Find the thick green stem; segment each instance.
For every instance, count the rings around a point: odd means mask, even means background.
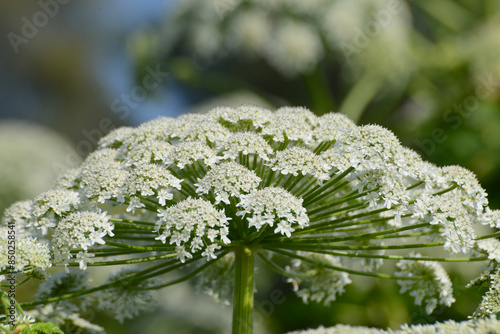
[[[254,267],[254,254],[252,250],[244,246],[235,248],[235,287],[234,296],[233,315],[232,334],[251,334],[253,331],[253,319]]]

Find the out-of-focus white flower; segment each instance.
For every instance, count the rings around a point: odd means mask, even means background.
[[[268,59],[271,64],[283,73],[289,76],[294,76],[300,73],[308,73],[315,69],[323,56],[323,48],[317,30],[309,25],[291,20],[285,20],[277,25],[273,34],[274,38],[268,47]]]
[[[98,308],[105,310],[111,310],[114,314],[117,320],[121,323],[126,319],[136,316],[143,311],[152,311],[156,305],[156,304],[149,290],[141,290],[141,288],[145,288],[154,283],[154,280],[147,280],[137,284],[132,285],[128,284],[121,284],[111,289],[110,289],[96,293],[95,297],[98,303]],[[108,280],[109,283],[115,282],[128,276],[134,273],[134,271],[129,269],[127,270],[123,270],[114,274]]]
[[[234,283],[232,280],[220,279],[222,277],[230,277],[234,276],[234,254],[228,254],[216,262],[201,274],[199,280],[197,281],[196,288],[201,291],[212,297],[217,301],[230,306],[234,288]]]
[[[424,277],[427,279],[421,280],[398,280],[398,283],[401,287],[400,293],[410,291],[409,294],[415,298],[415,305],[421,305],[424,301],[427,314],[431,314],[438,304],[450,306],[455,300],[452,294],[452,284],[444,268],[438,262],[422,261],[410,261],[404,260],[397,263],[399,270],[396,275],[408,277]]]
[[[321,22],[331,49],[341,51],[345,62],[350,65],[354,72],[366,73],[386,79],[401,78],[411,72],[415,66],[415,62],[412,58],[409,38],[411,34],[412,24],[409,9],[404,1],[398,2],[398,7],[388,2],[363,0],[359,1],[335,0],[324,10],[324,16]]]
[[[293,286],[298,296],[302,298],[305,304],[311,301],[319,302],[328,305],[345,291],[344,287],[352,282],[347,273],[333,270],[329,268],[322,268],[312,263],[298,259],[293,261],[292,266],[287,267],[287,271],[291,276],[288,280]],[[306,257],[336,267],[341,266],[340,259],[337,257],[329,255],[311,254],[305,254]]]
[[[50,188],[56,177],[67,168],[76,167],[80,160],[77,154],[72,151],[70,143],[55,132],[43,126],[14,120],[3,120],[0,125],[0,212],[15,201],[33,197],[37,194]]]
[[[171,50],[175,48],[194,54],[208,62],[233,56],[248,60],[263,59],[285,76],[290,77],[309,73],[316,69],[320,63],[334,56],[339,62],[344,63],[355,73],[367,73],[387,79],[399,78],[409,73],[414,67],[409,41],[412,26],[409,9],[403,1],[396,6],[387,2],[336,0],[316,0],[302,1],[298,0],[272,1],[255,0],[235,1],[225,0],[220,2],[233,4],[220,13],[221,6],[217,6],[213,1],[192,0],[183,2],[173,13],[164,29],[164,36],[155,40],[168,45],[167,49]]]
[[[77,270],[62,270],[51,276],[45,281],[41,283],[37,293],[35,297],[40,300],[56,297],[74,292],[78,292],[90,288],[89,281],[88,272]],[[93,304],[93,297],[89,294],[76,299],[70,299],[59,301],[51,305],[53,307],[45,306],[39,306],[37,309],[39,315],[44,314],[47,318],[39,318],[37,315],[37,319],[45,321],[52,321],[58,324],[64,322],[68,315],[76,312],[84,312]]]
[[[465,34],[463,38],[456,41],[458,52],[463,53],[469,62],[475,83],[478,88],[484,89],[484,82],[497,81],[500,77],[500,43],[497,37],[497,33],[500,28],[500,17],[496,16],[490,18],[471,31]],[[481,98],[488,98],[487,93],[486,96],[481,96]]]

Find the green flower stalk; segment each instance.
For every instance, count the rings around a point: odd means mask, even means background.
[[[5,211],[2,228],[6,231],[13,226],[36,251],[20,247],[14,272],[40,278],[49,267],[77,267],[76,271],[101,266],[126,266],[124,270],[99,286],[87,286],[79,279],[50,278],[34,302],[24,303],[24,307],[54,303],[55,308],[65,305],[76,314],[78,305],[88,307],[90,297],[101,309],[112,309],[121,321],[149,308],[151,290],[164,288],[199,276],[205,290],[221,300],[233,297],[233,333],[251,333],[253,320],[254,265],[260,263],[287,277],[297,294],[306,302],[331,303],[357,275],[394,280],[430,313],[439,305],[450,306],[454,301],[451,281],[441,262],[498,261],[498,231],[479,236],[479,227],[499,228],[499,212],[488,209],[486,195],[472,173],[457,166],[439,167],[423,161],[416,153],[402,146],[390,131],[375,125],[357,126],[342,114],[330,113],[319,118],[305,108],[283,107],[274,112],[254,106],[243,106],[236,108],[218,107],[205,114],[191,114],[175,118],[159,118],[135,128],[124,127],[115,130],[100,140],[98,150],[88,156],[82,165],[59,178],[53,188],[29,201],[18,202]],[[0,275],[12,272],[6,257],[7,233],[1,235]],[[56,289],[51,286],[73,281],[76,286]],[[77,297],[85,299],[80,303],[60,304]],[[177,272],[175,279],[165,277]]]

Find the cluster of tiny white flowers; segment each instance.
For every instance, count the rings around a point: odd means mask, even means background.
[[[222,202],[230,204],[229,197],[239,197],[243,194],[246,194],[258,186],[261,180],[254,172],[247,169],[243,166],[237,163],[231,162],[226,162],[218,165],[208,171],[204,178],[198,181],[196,190],[198,194],[207,194],[211,192],[216,195],[215,200],[215,204]]]
[[[164,243],[169,239],[169,243],[176,246],[179,259],[183,262],[187,259],[192,258],[192,254],[200,250],[204,249],[202,255],[207,257],[207,259],[216,258],[215,252],[222,247],[214,241],[220,239],[224,244],[229,244],[228,233],[229,235],[228,219],[223,212],[215,209],[210,202],[202,199],[195,199],[189,198],[181,202],[164,210],[160,209],[159,218],[156,229],[161,232],[160,236],[156,238]]]
[[[230,134],[230,133],[224,126],[217,122],[213,121],[202,115],[194,114],[189,114],[185,115],[182,115],[174,122],[170,126],[170,137],[172,139],[177,139],[184,142],[198,141],[203,143],[208,142],[212,144],[216,144]]]
[[[80,203],[79,195],[77,192],[70,190],[50,190],[36,197],[33,202],[31,208],[31,214],[34,220],[38,220],[42,217],[50,215],[50,213],[60,216],[64,213],[68,212],[77,207]]]
[[[338,113],[329,113],[321,116],[320,121],[313,130],[313,136],[315,140],[319,142],[324,141],[333,141],[333,142],[344,139],[346,134],[353,131],[357,128],[356,124],[345,115]]]
[[[127,153],[127,157],[125,159],[125,164],[127,165],[152,163],[157,162],[165,162],[168,158],[173,147],[172,145],[166,142],[158,140],[150,139],[144,140],[146,141],[131,144],[130,149]]]
[[[486,224],[493,228],[500,228],[500,210],[491,210],[491,209],[487,207],[484,212],[480,215],[483,222],[484,222],[485,226]]]
[[[345,116],[333,113],[319,117],[302,107],[283,107],[274,112],[260,107],[246,105],[234,108],[218,107],[205,114],[186,115],[178,118],[159,118],[135,128],[116,129],[100,140],[98,150],[88,156],[80,167],[70,170],[58,179],[54,187],[30,201],[18,202],[5,212],[1,228],[14,224],[23,241],[18,246],[26,249],[15,270],[45,269],[52,265],[85,267],[164,259],[168,268],[195,263],[206,263],[198,273],[206,275],[205,290],[224,300],[228,287],[215,281],[217,275],[209,273],[212,265],[229,270],[228,259],[235,248],[248,245],[266,259],[273,255],[284,256],[290,275],[304,301],[332,302],[351,280],[345,272],[376,275],[385,259],[403,252],[397,245],[427,242],[439,246],[449,253],[499,260],[497,241],[479,235],[478,225],[500,226],[500,211],[489,210],[486,194],[470,171],[454,166],[441,168],[425,162],[414,152],[402,146],[392,132],[376,125],[357,126]],[[441,266],[410,254],[411,259],[399,262],[397,277],[402,287],[430,312],[439,304],[450,305],[453,301],[450,281]],[[264,260],[270,267],[283,274],[287,271],[272,262]],[[0,246],[5,249],[8,235],[2,232]],[[1,271],[8,266],[3,254],[0,260]],[[310,257],[311,262],[303,260],[299,254]],[[124,309],[122,318],[133,314]]]
[[[239,216],[245,217],[248,221],[249,227],[255,227],[258,231],[266,224],[272,227],[276,226],[274,233],[278,233],[290,237],[292,232],[296,230],[291,226],[295,224],[302,228],[308,225],[309,221],[305,208],[302,207],[302,200],[297,198],[282,188],[268,187],[261,190],[253,190],[247,195],[241,195],[241,201],[238,205],[243,209],[236,214]]]
[[[395,274],[407,277],[426,277],[426,280],[399,280],[397,281],[401,288],[400,293],[410,291],[410,295],[414,297],[416,305],[421,305],[424,301],[427,314],[431,314],[438,304],[448,306],[450,306],[455,300],[452,294],[452,284],[444,268],[438,262],[424,261],[414,261],[402,260],[396,264],[400,271]],[[416,256],[419,257],[418,253]]]
[[[309,174],[314,176],[319,180],[326,180],[330,178],[328,172],[331,168],[323,159],[312,152],[308,149],[299,147],[292,147],[276,153],[275,157],[270,161],[269,165],[273,171],[278,171],[284,175],[291,174],[296,176],[300,173],[303,175]]]
[[[489,277],[490,281],[490,285],[489,289],[482,298],[481,302],[478,307],[473,314],[474,318],[484,317],[493,315],[498,315],[500,312],[500,269],[497,268]]]
[[[109,216],[104,212],[94,212],[85,211],[81,212],[75,212],[70,214],[60,221],[55,229],[53,237],[53,250],[56,263],[67,263],[71,256],[70,250],[75,249],[83,249],[77,254],[84,253],[95,244],[105,244],[104,237],[108,236],[112,237],[114,226],[109,220]],[[80,269],[86,269],[87,257],[80,257]]]
[[[230,159],[234,160],[238,159],[240,154],[247,155],[252,154],[265,161],[269,160],[269,156],[272,155],[273,151],[270,145],[259,135],[249,132],[237,132],[227,137],[225,141],[220,144],[219,151],[223,156],[224,159]]]
[[[493,260],[497,263],[500,263],[500,241],[496,239],[492,238],[490,239],[486,239],[477,241],[477,247],[481,250],[485,251],[488,256],[489,260]]]
[[[0,271],[13,269],[16,271],[22,272],[33,277],[42,278],[46,276],[45,271],[52,266],[52,258],[48,241],[44,237],[43,232],[47,227],[39,229],[40,226],[32,221],[31,217],[32,201],[21,201],[13,204],[5,210],[0,227]]]
[[[15,269],[22,272],[22,268],[30,266],[37,270],[44,271],[52,266],[50,253],[49,249],[48,244],[37,241],[37,239],[33,237],[26,237],[18,241],[16,245],[16,264]],[[2,254],[7,254],[7,252],[3,250]]]
[[[119,152],[113,149],[104,149],[95,152],[89,155],[82,166],[80,175],[76,177],[81,180],[79,186],[83,191],[85,196],[89,198],[96,198],[101,203],[113,197],[122,197],[125,192],[125,187],[126,181],[129,177],[129,173],[122,164],[115,160]]]
[[[201,161],[208,166],[212,166],[216,164],[219,159],[216,155],[216,152],[206,144],[200,141],[193,141],[191,142],[185,142],[175,146],[172,153],[169,157],[170,161],[174,164],[179,168],[184,168],[187,164],[192,164],[197,161]]]
[[[180,184],[182,180],[179,179],[174,176],[165,168],[156,164],[142,164],[135,167],[133,171],[133,176],[127,181],[128,190],[128,194],[132,195],[133,194],[139,193],[143,196],[151,196],[155,194],[155,191],[173,188],[180,189]]]
[[[2,225],[7,226],[10,224],[14,225],[16,229],[16,233],[24,235],[26,233],[33,235],[37,235],[38,229],[33,228],[34,222],[30,222],[31,216],[31,211],[32,201],[28,200],[24,200],[15,203],[10,206],[4,211],[2,219]]]
[[[293,284],[293,289],[302,300],[306,303],[313,301],[328,305],[345,291],[344,287],[352,282],[347,273],[343,272],[339,272],[331,269],[319,267],[316,265],[306,261],[294,259],[291,266],[287,267],[287,271],[291,276],[287,281]],[[314,254],[305,254],[306,257],[332,266],[341,267],[340,259],[334,256],[322,254]]]
[[[312,139],[313,130],[317,122],[317,117],[310,111],[304,108],[298,108],[282,107],[275,112],[270,122],[262,127],[262,134],[270,136],[273,141],[282,143],[286,141],[286,139],[293,141],[301,141],[305,143],[310,143]]]
[[[152,311],[156,304],[150,290],[141,290],[141,288],[146,288],[154,284],[156,280],[148,279],[136,284],[131,285],[125,284],[121,284],[108,290],[100,291],[95,294],[95,298],[97,301],[98,308],[102,310],[109,310],[113,312],[116,319],[122,324],[126,318],[131,319],[143,311]],[[113,283],[128,276],[134,272],[129,269],[127,270],[123,270],[111,275],[106,283]]]
[[[25,270],[25,274],[42,275],[43,272],[52,266],[52,260],[48,244],[43,241],[38,241],[37,238],[28,236],[18,239],[15,244],[9,244],[8,241],[13,239],[8,239],[9,232],[10,230],[2,226],[0,229],[0,271],[3,271],[7,269],[22,272],[26,266],[31,268],[27,273]],[[15,255],[14,261],[9,261],[14,257],[8,255]],[[11,263],[15,263],[11,267]]]

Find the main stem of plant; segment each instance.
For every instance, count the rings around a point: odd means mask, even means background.
[[[251,334],[253,331],[253,319],[254,289],[254,254],[252,250],[244,246],[240,246],[235,249],[235,285],[234,296],[233,313],[232,334]]]

